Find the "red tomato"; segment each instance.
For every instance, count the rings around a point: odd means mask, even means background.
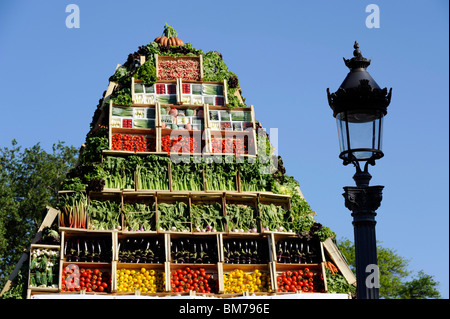
[[[98,289],[99,292],[103,292],[104,291],[104,287],[103,286],[99,286]]]
[[[106,288],[108,287],[108,284],[105,282],[103,282],[102,285],[105,289]]]

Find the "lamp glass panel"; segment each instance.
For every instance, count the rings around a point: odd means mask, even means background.
[[[358,160],[368,160],[374,153],[381,152],[382,148],[382,130],[383,114],[379,111],[373,111],[364,113],[360,112],[347,112],[338,113],[336,117],[337,122],[341,156],[348,158],[352,153],[356,158]]]

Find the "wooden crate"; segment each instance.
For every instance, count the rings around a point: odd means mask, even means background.
[[[288,195],[273,194],[263,193],[257,193],[258,199],[258,205],[259,215],[262,219],[261,205],[270,205],[272,204],[285,210],[285,211],[289,211],[291,208],[290,196]],[[283,233],[288,234],[295,235],[295,233],[289,230],[279,231],[276,229],[265,229],[261,218],[261,233]]]
[[[194,155],[201,156],[205,149],[206,145],[204,131],[200,130],[195,130],[175,129],[175,130],[164,128],[166,129],[160,128],[161,135],[160,142],[160,149],[163,154],[170,154],[171,157],[178,156],[187,156]],[[181,141],[178,141],[178,139],[181,135]],[[164,145],[168,142],[168,146]],[[172,146],[172,141],[176,141],[174,142]]]
[[[173,271],[183,270],[187,267],[193,270],[198,270],[201,268],[205,269],[205,273],[210,275],[213,282],[214,280],[215,288],[211,287],[211,292],[207,293],[197,292],[199,294],[206,296],[213,296],[219,292],[220,279],[219,272],[219,267],[220,263],[212,264],[177,264],[169,263],[169,271],[167,275],[166,283],[171,284],[172,275]],[[192,295],[194,292],[176,292],[177,295]]]
[[[214,189],[215,184],[212,184],[217,175],[213,172],[208,174],[208,169],[214,169],[214,163],[218,163],[220,166],[223,161],[224,157],[221,155],[215,155],[208,157],[213,163],[208,163],[204,167],[204,172],[205,192],[212,193],[226,192],[227,193],[235,193],[239,192],[239,180],[238,171],[233,172],[235,176],[232,178],[232,182],[234,185],[232,185],[231,189],[220,189]],[[234,164],[234,157],[229,156],[225,158],[226,162],[229,158]]]
[[[235,123],[250,123],[245,128],[243,124],[240,127],[242,131],[248,128],[256,129],[256,125],[255,114],[253,105],[246,107],[236,107],[231,109],[227,107],[223,106],[212,105],[208,105],[207,111],[209,111],[205,113],[205,119],[207,123],[207,128],[214,130],[223,130],[221,125],[217,125],[218,122]],[[233,119],[233,115],[237,112],[249,112],[251,117],[246,120],[241,120]],[[232,125],[230,128],[234,128]],[[235,129],[230,131],[236,131]],[[214,118],[211,117],[214,115]]]
[[[251,156],[257,156],[256,138],[256,134],[254,129],[246,131],[225,131],[215,130],[211,128],[205,128],[205,135],[207,142],[208,147],[207,152],[218,155],[229,155],[238,157]],[[233,145],[236,145],[236,149],[235,152],[233,146],[222,148],[222,140],[232,140]],[[242,145],[242,149],[241,150],[240,145]]]
[[[42,250],[47,250],[55,252],[60,255],[60,245],[53,245],[35,244],[31,244],[30,249],[28,279],[28,288],[30,292],[34,292],[38,291],[43,292],[58,292],[60,283],[59,268],[60,256],[56,256],[55,259],[57,263],[53,266],[55,271],[52,271],[53,277],[54,275],[53,281],[57,287],[47,287],[31,286],[31,277],[35,276],[35,272],[31,269],[31,265],[33,258],[33,253]]]
[[[263,264],[233,264],[219,263],[220,274],[221,274],[219,286],[219,293],[225,294],[229,297],[235,297],[241,295],[245,292],[252,293],[256,293],[262,295],[270,294],[273,290],[272,286],[273,286],[271,271],[269,263]],[[248,290],[248,286],[241,290],[233,292],[229,291],[226,291],[227,287],[225,281],[225,276],[229,277],[230,273],[236,269],[242,270],[245,274],[249,274],[254,276],[255,270],[259,270],[259,271],[267,276],[268,282],[263,286],[263,290],[259,291],[254,291]]]
[[[231,227],[227,223],[227,235],[232,236],[260,236],[260,224],[258,218],[258,214],[257,195],[253,194],[231,193],[227,192],[225,195],[225,216],[229,216],[227,212],[227,205],[232,204],[240,205],[239,204],[252,206],[254,209],[254,218],[256,222],[257,227],[257,231],[255,232],[246,231],[246,232],[237,231],[229,228]]]
[[[156,198],[156,203],[157,220],[159,221],[161,213],[159,209],[159,205],[163,203],[170,204],[175,204],[178,202],[184,202],[187,206],[187,221],[186,223],[187,231],[175,231],[164,229],[158,227],[157,232],[160,233],[175,233],[192,234],[192,226],[190,220],[190,213],[189,209],[190,205],[190,198],[189,196],[190,192],[182,192],[184,191],[176,192],[166,192],[162,191],[157,193]]]
[[[93,200],[102,202],[105,201],[113,202],[119,204],[118,221],[118,227],[114,229],[95,229],[95,225],[92,221],[92,217],[88,216],[88,231],[93,233],[112,232],[117,231],[121,226],[122,216],[121,218],[122,197],[125,190],[113,189],[112,191],[106,190],[99,192],[90,192],[88,199],[88,206],[92,205]],[[134,191],[133,189],[128,191]]]
[[[157,231],[156,227],[157,223],[156,208],[156,192],[134,192],[130,193],[126,192],[128,193],[123,193],[122,200],[122,232],[131,233],[136,233],[140,234],[145,233],[156,233]],[[141,212],[137,211],[133,212],[125,212],[125,206],[128,204],[142,204],[146,205],[151,208],[149,209],[154,210],[153,218],[152,216],[151,218],[154,226],[149,230],[129,229],[130,225],[127,217],[137,214],[147,214],[147,212]]]
[[[161,293],[167,292],[165,263],[157,264],[145,264],[127,263],[123,263],[115,262],[115,275],[113,279],[113,292],[117,294],[122,295],[134,294],[137,289],[141,295],[146,295],[155,296]],[[140,273],[146,276],[145,270],[151,272],[152,269],[155,272],[153,276],[157,277],[156,280],[165,280],[156,287],[156,291],[152,292],[134,288],[132,291],[122,291],[120,286],[121,280],[119,276],[120,272],[123,269],[133,271],[136,273]],[[148,280],[144,278],[140,281]],[[147,289],[148,286],[143,286]],[[144,272],[141,270],[144,269]]]
[[[205,123],[204,111],[205,105],[204,104],[200,105],[171,105],[159,106],[159,112],[158,117],[159,119],[158,126],[165,129],[171,130],[203,131],[206,126]],[[170,115],[169,112],[173,109],[177,110],[177,116]],[[189,124],[193,127],[190,129],[183,127],[187,124]],[[179,128],[172,129],[172,124],[177,125]],[[193,111],[193,115],[191,115],[189,110]]]
[[[181,233],[175,233],[169,234],[169,241],[167,241],[166,251],[168,251],[167,260],[174,264],[200,264],[191,260],[183,260],[186,262],[180,262],[175,258],[176,250],[176,245],[178,245],[180,241],[183,241],[183,245],[184,249],[189,251],[190,255],[194,252],[193,247],[187,247],[195,243],[197,248],[196,250],[198,254],[200,251],[199,243],[208,243],[208,254],[210,257],[209,263],[199,263],[205,265],[214,264],[220,261],[221,248],[220,241],[220,234],[210,232],[196,235],[192,234],[188,235]],[[189,239],[189,245],[187,242]]]
[[[193,61],[194,63],[198,63],[200,69],[198,75],[193,79],[183,79],[186,80],[203,81],[203,62],[202,55],[198,56],[181,56],[177,57],[167,56],[160,56],[156,54],[155,55],[156,74],[158,81],[169,80],[174,80],[180,76],[178,76],[166,78],[159,72],[159,65],[165,62],[178,62]]]
[[[290,243],[297,244],[299,249],[302,254],[305,254],[304,259],[303,258],[298,262],[291,262],[287,264],[312,264],[319,263],[325,261],[323,246],[322,242],[317,239],[312,239],[307,244],[306,240],[298,238],[297,234],[281,233],[270,233],[270,242],[272,254],[272,260],[278,263],[283,263],[284,258],[280,259],[279,248],[278,243],[281,243],[281,249],[284,250],[284,242],[288,243],[287,247],[290,249]],[[313,253],[310,255],[308,255],[308,251]],[[308,244],[309,248],[304,245]]]
[[[179,95],[180,104],[185,105],[197,106],[203,104],[211,105],[221,107],[226,107],[228,104],[227,89],[226,80],[218,82],[212,81],[205,82],[193,81],[187,81],[180,78],[178,83],[179,87],[180,97]],[[218,94],[203,94],[203,88],[208,86],[218,86],[222,87],[222,92]],[[194,86],[200,87],[200,92],[194,92],[193,90]],[[188,92],[184,92],[186,87],[188,88]]]
[[[117,231],[113,232],[93,232],[89,231],[85,232],[81,232],[61,231],[61,262],[66,263],[73,263],[85,265],[96,264],[101,265],[111,263],[114,259],[116,255],[116,247],[117,249],[116,241]],[[89,243],[93,243],[97,240],[100,240],[104,242],[104,247],[100,247],[103,249],[111,247],[111,255],[103,255],[104,261],[101,262],[97,260],[84,258],[81,252],[77,259],[72,258],[70,252],[71,243],[78,245],[77,239],[79,242],[80,250],[84,251],[83,243],[86,242],[89,251],[92,251],[92,245],[88,245]],[[94,246],[95,254],[100,250]]]
[[[223,218],[225,216],[224,209],[224,193],[220,192],[210,193],[200,193],[190,193],[190,204],[191,218],[192,216],[192,209],[191,209],[193,205],[211,205],[217,203],[221,205],[220,219],[222,217],[223,231],[212,231],[202,232],[197,230],[194,224],[192,226],[193,234],[198,235],[213,233],[213,234],[220,233],[226,233],[226,222]]]
[[[266,235],[248,236],[241,236],[228,234],[224,234],[221,239],[222,239],[221,248],[222,252],[222,256],[220,261],[226,264],[234,265],[238,266],[242,264],[248,264],[249,258],[250,257],[251,264],[266,264],[272,260],[269,250],[271,246]],[[239,258],[239,261],[230,251],[234,252],[237,251],[252,251],[249,255],[244,258]],[[254,255],[255,249],[257,252],[257,259]]]
[[[135,239],[137,245],[145,245],[145,250],[149,244],[149,249],[152,249],[153,253],[158,254],[158,262],[154,259],[152,263],[151,260],[140,260],[139,263],[144,264],[162,264],[167,261],[168,261],[167,257],[166,242],[165,234],[161,234],[144,232],[124,232],[117,235],[114,260],[120,263],[135,263],[123,258],[122,260],[120,252],[127,250],[127,241],[133,246]],[[155,251],[156,240],[158,241],[159,251]]]
[[[65,262],[61,261],[59,274],[61,279],[60,284],[60,293],[67,294],[78,294],[82,293],[87,294],[109,294],[112,290],[112,283],[109,283],[108,286],[104,292],[94,291],[96,292],[88,292],[84,291],[81,287],[80,273],[82,269],[91,269],[92,271],[95,269],[99,269],[99,271],[103,273],[103,277],[106,277],[107,273],[111,278],[112,282],[114,282],[115,269],[114,268],[114,262],[108,263],[77,263]],[[72,281],[73,281],[73,290],[64,289],[63,278],[65,279],[66,283]],[[66,271],[72,268],[74,269],[74,273],[70,274]],[[105,279],[104,281],[110,281]]]
[[[295,293],[296,292],[302,293],[311,292],[297,289],[297,291],[279,291],[281,288],[278,283],[278,277],[281,277],[282,273],[289,271],[293,272],[295,271],[300,272],[300,271],[304,272],[309,269],[314,275],[313,280],[315,292],[327,292],[327,287],[326,276],[324,264],[323,262],[315,264],[282,264],[273,262],[272,266],[275,279],[274,283],[275,283],[274,288],[276,293],[279,294]],[[308,290],[312,288],[309,287]]]

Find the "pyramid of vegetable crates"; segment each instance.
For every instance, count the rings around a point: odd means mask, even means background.
[[[221,54],[216,51],[204,52],[181,40],[173,28],[166,24],[163,35],[131,54],[123,65],[118,65],[94,113],[90,130],[81,149],[77,166],[70,171],[59,192],[59,215],[57,228],[61,237],[59,246],[34,247],[41,253],[43,249],[55,250],[59,259],[60,273],[44,279],[36,267],[30,269],[30,289],[50,287],[59,293],[66,293],[145,294],[213,294],[218,297],[235,296],[246,292],[265,295],[298,292],[348,292],[332,290],[330,278],[341,275],[323,248],[323,242],[334,235],[329,229],[314,221],[314,213],[301,194],[298,181],[285,174],[281,157],[276,156],[263,127],[255,118],[255,108],[246,104],[237,76],[228,69]]]

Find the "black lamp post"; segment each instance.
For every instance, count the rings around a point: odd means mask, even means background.
[[[332,94],[327,88],[328,102],[333,111],[333,115],[337,121],[340,149],[340,157],[345,165],[352,163],[357,170],[353,178],[356,183],[356,187],[350,186],[344,187],[345,206],[352,211],[355,241],[356,272],[357,282],[357,299],[379,299],[379,294],[375,226],[376,209],[381,205],[383,186],[369,186],[371,176],[368,171],[368,165],[375,165],[375,160],[383,158],[382,145],[383,117],[387,114],[387,108],[390,103],[392,88],[388,93],[386,87],[382,90],[366,70],[371,61],[363,57],[359,49],[359,45],[355,41],[352,59],[344,59],[345,65],[351,70],[337,91]],[[365,162],[363,170],[359,164]]]

